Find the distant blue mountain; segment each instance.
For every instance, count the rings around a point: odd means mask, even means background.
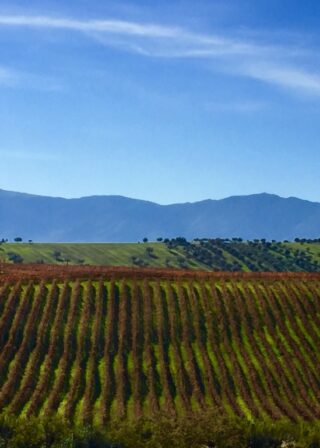
[[[54,198],[0,190],[0,238],[12,239],[17,236],[41,242],[134,242],[146,237],[153,240],[159,237],[170,237],[183,236],[189,239],[197,237],[241,237],[245,239],[263,238],[279,240],[299,238],[320,238],[320,204],[296,198],[282,198],[278,196],[264,193],[245,196],[235,196],[220,200],[208,200],[192,203],[165,205],[119,196],[94,196],[75,199]]]

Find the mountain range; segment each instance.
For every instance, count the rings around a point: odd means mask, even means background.
[[[262,238],[280,240],[299,238],[320,238],[320,203],[294,198],[283,198],[276,195],[266,193],[243,196],[234,196],[219,200],[205,200],[197,202],[166,205],[119,196],[94,196],[70,199],[42,196],[0,190],[0,238],[12,239],[18,236],[24,239],[42,242],[134,242],[146,237],[151,241],[159,237],[168,238],[182,236],[188,239],[199,238],[220,238],[240,237],[246,239]]]

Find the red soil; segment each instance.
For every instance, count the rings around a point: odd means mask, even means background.
[[[33,280],[40,281],[44,279],[82,279],[119,278],[128,277],[136,279],[151,278],[179,279],[180,278],[226,278],[271,278],[278,279],[285,278],[316,279],[320,280],[320,273],[273,273],[269,272],[265,273],[223,272],[212,271],[214,272],[176,269],[150,268],[112,267],[85,265],[80,266],[68,265],[32,264],[18,264],[0,263],[0,283],[22,280]]]

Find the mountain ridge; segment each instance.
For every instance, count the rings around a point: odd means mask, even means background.
[[[233,195],[225,197],[218,199],[209,198],[193,201],[179,202],[175,202],[167,204],[161,204],[155,201],[148,200],[139,198],[133,198],[128,196],[112,194],[109,195],[105,194],[98,194],[88,195],[76,197],[53,196],[49,195],[43,195],[36,193],[31,193],[18,191],[8,190],[0,188],[0,197],[2,193],[6,195],[28,196],[31,197],[53,199],[62,199],[68,201],[73,200],[77,200],[93,198],[120,198],[129,199],[135,201],[141,201],[146,202],[157,205],[164,206],[194,204],[206,202],[215,202],[224,201],[228,199],[240,198],[255,197],[261,197],[265,196],[288,200],[289,199],[297,199],[297,200],[315,204],[320,204],[320,202],[293,196],[284,197],[279,195],[275,193],[269,193],[264,191],[259,193],[246,194],[240,195]]]
[[[296,237],[315,238],[320,237],[320,203],[292,197],[284,198],[274,194],[264,193],[233,196],[222,199],[206,199],[201,201],[169,204],[164,205],[154,202],[117,195],[98,195],[75,198],[52,197],[9,191],[0,189],[0,237],[12,239],[17,236],[41,242],[114,242],[137,241],[145,237],[153,240],[159,237],[169,237],[183,236],[189,239],[197,238],[238,237],[246,239],[262,238],[279,240],[292,239]]]

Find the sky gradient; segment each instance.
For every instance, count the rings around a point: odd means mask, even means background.
[[[275,193],[285,197],[295,196],[320,202],[320,45],[320,2],[295,0],[207,1],[150,1],[112,2],[99,0],[41,1],[3,0],[0,6],[0,145],[1,174],[0,188],[52,196],[75,197],[97,194],[116,194],[155,201],[164,204],[263,192]]]

